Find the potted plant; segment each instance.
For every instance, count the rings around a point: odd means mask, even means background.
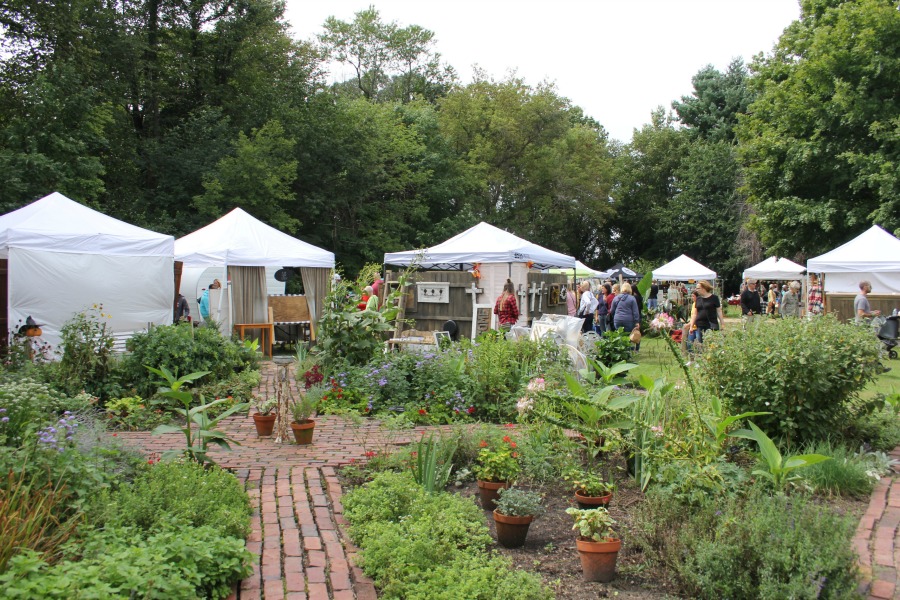
[[[293,421],[290,425],[294,434],[297,445],[306,445],[312,442],[315,424],[311,417],[315,413],[317,402],[314,394],[307,393],[301,393],[299,398],[292,406],[292,413]]]
[[[543,507],[541,503],[541,496],[536,493],[515,488],[498,489],[499,497],[496,503],[497,507],[493,512],[498,542],[506,548],[515,548],[524,545],[530,524],[535,517],[543,513]]]
[[[582,509],[596,508],[598,506],[608,507],[616,484],[604,481],[601,475],[595,472],[573,467],[564,475],[564,479],[572,485],[575,495],[575,500]]]
[[[252,414],[258,437],[271,436],[273,433],[277,415],[273,412],[278,401],[274,398],[253,396],[253,406],[257,412]]]
[[[481,448],[473,469],[476,478],[483,509],[488,510],[494,510],[499,493],[498,490],[510,487],[521,470],[515,443],[508,435],[502,438],[502,443],[493,447],[486,441],[481,441]]]
[[[566,510],[567,514],[573,516],[575,523],[573,527],[578,533],[576,545],[579,552],[585,581],[609,582],[614,578],[617,556],[621,546],[621,540],[614,531],[613,527],[616,523],[611,517],[606,508],[599,507],[587,510],[572,508]]]

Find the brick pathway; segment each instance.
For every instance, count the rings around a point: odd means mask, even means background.
[[[246,546],[255,555],[254,574],[241,582],[232,597],[239,600],[274,599],[317,600],[329,598],[367,600],[377,598],[374,586],[352,562],[356,549],[343,534],[342,495],[335,468],[365,458],[365,453],[418,440],[424,427],[396,433],[383,431],[376,420],[363,420],[360,424],[336,417],[317,417],[313,445],[276,444],[272,438],[258,439],[253,421],[246,416],[236,416],[223,421],[220,427],[241,444],[226,452],[215,449],[210,454],[220,466],[231,469],[246,485],[253,504],[252,530]],[[147,432],[118,433],[117,437],[149,454],[183,447],[184,439],[180,434],[152,436]],[[262,365],[263,378],[258,392],[274,394],[275,365],[269,362]],[[296,385],[292,382],[292,392],[296,394]]]
[[[859,524],[854,539],[854,545],[859,557],[859,563],[862,576],[858,592],[871,600],[900,599],[900,586],[898,586],[898,573],[900,569],[900,489],[900,467],[895,466],[893,477],[884,477],[877,485],[871,497],[868,509]],[[900,461],[900,446],[890,453],[892,458]]]

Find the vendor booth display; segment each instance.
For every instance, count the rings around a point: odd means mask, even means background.
[[[716,272],[703,265],[687,256],[683,254],[677,258],[670,262],[658,268],[653,270],[652,275],[653,279],[659,281],[680,281],[703,280],[714,281],[717,276]]]
[[[314,335],[312,325],[316,320],[331,281],[331,274],[335,264],[334,254],[290,236],[256,219],[238,207],[213,223],[175,241],[175,259],[184,263],[184,267],[224,267],[227,275],[220,293],[210,296],[210,316],[222,326],[223,334],[230,335],[232,328],[240,325],[242,330],[261,331],[269,327],[268,338],[270,342],[276,325],[301,325],[309,328],[310,334]],[[310,322],[298,323],[281,322],[274,311],[269,311],[270,304],[286,306],[292,303],[282,300],[270,303],[265,267],[298,267],[303,280],[305,295],[295,297],[294,304],[302,300],[303,307],[295,306],[290,310],[294,313],[304,308]]]
[[[747,269],[743,273],[744,279],[772,280],[779,281],[796,280],[806,273],[806,268],[786,258],[773,256],[768,258],[756,265]]]
[[[807,260],[807,272],[824,274],[824,293],[857,293],[859,280],[870,280],[875,293],[900,293],[900,240],[880,227],[876,225],[854,239],[822,255]]]
[[[565,303],[560,301],[560,292],[553,298],[551,286],[565,286],[566,276],[547,273],[537,273],[537,270],[556,268],[573,269],[576,265],[575,258],[542,247],[483,222],[441,243],[428,249],[388,253],[384,256],[384,264],[406,266],[415,264],[425,272],[417,273],[415,288],[408,296],[406,317],[415,319],[419,330],[438,330],[442,322],[452,317],[459,327],[461,335],[470,336],[493,326],[493,306],[507,279],[511,279],[516,289],[516,298],[520,314],[518,324],[527,324],[529,319],[546,312],[565,312]],[[446,296],[440,293],[445,288]]]
[[[865,280],[871,283],[873,290],[868,297],[872,308],[888,314],[900,306],[900,240],[879,226],[875,225],[854,239],[824,254],[807,260],[807,272],[821,274],[826,312],[836,312],[841,319],[853,319],[852,301],[859,291],[859,282]]]
[[[121,339],[154,324],[172,323],[174,294],[173,273],[174,238],[137,227],[97,212],[58,193],[53,193],[33,203],[0,217],[0,258],[5,267],[8,293],[2,317],[7,319],[3,329],[16,329],[30,317],[41,326],[43,340],[55,347],[60,343],[60,328],[78,312],[102,306],[103,315],[109,315],[107,323],[117,337]]]

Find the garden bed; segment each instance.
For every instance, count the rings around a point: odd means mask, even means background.
[[[510,558],[517,569],[533,572],[539,575],[548,589],[552,590],[558,600],[612,597],[628,599],[659,598],[671,597],[675,590],[667,585],[663,571],[645,568],[642,553],[628,540],[627,531],[631,509],[642,501],[642,495],[628,482],[621,482],[609,507],[610,514],[619,523],[619,530],[623,532],[623,545],[618,557],[616,579],[608,584],[584,581],[578,552],[575,546],[576,534],[572,529],[573,518],[564,511],[575,505],[570,486],[559,485],[536,488],[522,487],[540,492],[544,497],[545,514],[531,522],[525,546],[509,550],[495,543],[494,550]],[[478,497],[478,486],[473,482],[451,490],[465,497]],[[496,529],[491,513],[485,509],[484,513],[492,536],[496,541]]]

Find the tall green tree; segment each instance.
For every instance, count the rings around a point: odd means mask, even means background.
[[[609,192],[612,186],[612,158],[604,130],[587,119],[548,83],[533,88],[516,76],[500,81],[490,80],[480,72],[474,82],[452,92],[440,102],[441,129],[462,161],[466,180],[476,186],[466,200],[468,211],[477,218],[504,227],[535,242],[592,261],[604,239],[604,227],[611,215]]]
[[[615,216],[612,222],[613,260],[628,262],[641,258],[657,261],[670,260],[682,252],[678,250],[679,238],[671,238],[666,232],[667,220],[672,215],[669,205],[680,189],[677,174],[692,138],[686,130],[676,128],[674,117],[666,114],[661,106],[651,114],[651,121],[635,132],[631,142],[620,149],[616,157],[615,185],[612,195]]]
[[[692,94],[672,103],[673,108],[682,124],[698,136],[711,141],[734,141],[734,128],[738,122],[738,115],[745,113],[753,98],[753,93],[747,82],[749,75],[748,70],[741,59],[734,59],[723,74],[709,64],[691,78],[694,90]]]
[[[752,85],[758,96],[737,128],[749,202],[756,208],[753,223],[764,244],[777,253],[814,255],[854,236],[875,222],[895,232],[900,230],[900,14],[895,2],[886,0],[803,0],[800,19],[786,29],[773,53],[754,62]]]
[[[277,228],[294,232],[301,223],[289,214],[289,206],[295,198],[292,187],[297,177],[297,164],[294,151],[296,140],[288,136],[280,122],[271,121],[258,130],[253,130],[249,136],[240,133],[234,145],[234,153],[220,160],[215,171],[204,180],[205,192],[193,200],[200,214],[213,220],[239,206],[256,217]]]
[[[349,81],[338,89],[353,89],[367,99],[373,100],[410,102],[416,95],[432,100],[447,90],[456,78],[453,69],[441,63],[440,56],[434,49],[434,33],[417,25],[402,27],[395,21],[385,23],[374,6],[356,13],[353,21],[349,23],[330,16],[324,24],[324,31],[319,37],[324,53],[335,60],[351,66],[356,73],[351,86]]]

